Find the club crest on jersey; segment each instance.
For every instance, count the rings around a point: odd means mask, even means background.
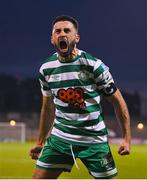
[[[86,70],[84,69],[80,71],[78,75],[79,79],[82,79],[80,80],[84,81],[93,77],[91,73],[90,73]]]
[[[60,89],[57,93],[57,97],[62,101],[66,103],[68,103],[69,107],[75,108],[78,109],[85,108],[86,105],[84,101],[85,101],[84,96],[84,92],[82,88],[68,88],[67,90],[63,89]]]

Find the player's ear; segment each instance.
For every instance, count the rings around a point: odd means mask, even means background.
[[[53,37],[52,35],[51,38],[51,43],[54,44]]]
[[[76,42],[77,44],[80,40],[80,35],[78,34],[76,34]]]

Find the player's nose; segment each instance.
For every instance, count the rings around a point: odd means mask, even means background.
[[[60,35],[62,37],[66,36],[66,34],[64,30],[61,30]]]

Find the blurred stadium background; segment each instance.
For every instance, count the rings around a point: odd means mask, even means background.
[[[34,161],[31,160],[29,156],[29,149],[34,145],[38,132],[39,117],[41,105],[41,96],[40,87],[39,83],[37,79],[28,79],[20,80],[8,75],[0,75],[0,80],[3,85],[0,90],[0,178],[30,178],[33,170],[34,165]],[[147,112],[144,110],[145,108],[143,103],[145,99],[139,92],[128,92],[122,91],[124,97],[128,105],[131,116],[132,142],[133,146],[132,149],[132,155],[127,157],[123,157],[118,156],[117,151],[117,147],[120,141],[121,135],[121,131],[118,123],[115,117],[113,109],[107,101],[103,100],[102,105],[104,111],[105,117],[105,121],[109,130],[109,138],[117,165],[120,172],[119,178],[147,178],[147,174],[145,171],[147,167],[146,159],[147,155]],[[71,174],[63,173],[59,178],[92,178],[88,173],[82,163],[78,161],[80,168],[80,172],[74,167]],[[9,82],[8,84],[3,82]]]

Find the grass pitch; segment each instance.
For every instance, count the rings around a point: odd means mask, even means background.
[[[31,178],[34,166],[35,166],[35,161],[31,160],[29,156],[29,152],[30,148],[34,146],[34,143],[27,143],[23,144],[17,143],[0,143],[0,178],[7,179],[14,179],[19,178],[23,179],[27,178]],[[131,155],[127,156],[119,156],[117,152],[118,146],[114,145],[111,145],[112,152],[116,163],[119,174],[118,177],[120,179],[147,179],[147,145],[133,145],[132,148]],[[80,169],[78,169],[74,166],[71,172],[72,173],[62,173],[59,178],[60,179],[93,179],[89,174],[87,170],[80,160],[77,160],[77,163]]]

